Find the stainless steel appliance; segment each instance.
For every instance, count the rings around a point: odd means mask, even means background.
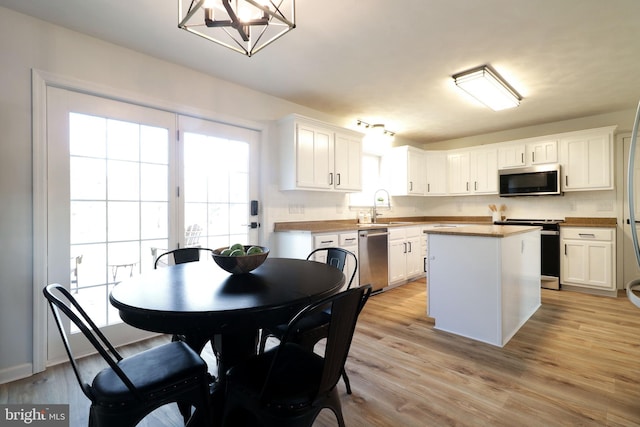
[[[542,227],[541,234],[541,287],[549,289],[560,290],[560,232],[559,225],[564,220],[554,219],[507,219],[504,221],[496,221],[495,224],[500,225],[525,225],[538,226]]]
[[[499,192],[501,197],[516,196],[555,195],[561,195],[561,168],[559,164],[549,164],[529,167],[505,169],[499,170]]]
[[[383,290],[389,284],[388,271],[388,232],[387,228],[372,228],[374,227],[359,231],[358,250],[359,278],[361,285],[367,284],[371,284],[372,288],[372,292],[378,292]]]

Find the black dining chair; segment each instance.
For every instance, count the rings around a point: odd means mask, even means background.
[[[329,320],[331,315],[330,310],[326,310],[320,311],[309,317],[300,323],[293,339],[299,344],[311,350],[312,350],[318,342],[327,336]],[[348,282],[346,289],[350,289],[357,272],[357,257],[351,252],[341,248],[330,247],[328,248],[321,248],[314,250],[307,256],[307,260],[314,259],[317,255],[322,255],[326,256],[326,263],[344,271],[350,257],[354,267]],[[259,346],[259,353],[264,352],[268,338],[273,337],[280,339],[284,334],[287,328],[287,324],[283,324],[270,328],[266,328],[262,330]],[[348,394],[352,394],[349,379],[345,369],[342,374]]]
[[[49,303],[73,370],[83,392],[91,402],[88,426],[93,427],[120,427],[135,426],[147,415],[159,407],[171,403],[177,403],[187,426],[202,425],[209,425],[211,418],[209,406],[209,378],[205,361],[187,345],[182,342],[171,342],[125,358],[121,356],[71,294],[61,284],[50,284],[42,290]],[[97,373],[90,384],[84,380],[73,352],[63,322],[63,314],[75,324],[106,362],[109,365]],[[192,414],[192,406],[196,408]]]
[[[187,247],[171,250],[163,253],[156,258],[154,262],[154,269],[157,269],[160,264],[169,265],[170,259],[173,258],[174,264],[181,264],[191,262],[196,262],[200,260],[201,252],[207,253],[211,256],[213,256],[213,250],[208,248],[198,247]]]
[[[301,311],[290,321],[279,345],[239,363],[228,370],[226,378],[226,397],[223,415],[223,426],[311,426],[321,410],[327,407],[333,411],[340,427],[345,426],[337,386],[349,351],[359,314],[371,293],[371,284],[338,293],[311,305]],[[328,305],[330,314],[326,344],[322,356],[300,345],[293,340],[297,334],[300,323],[309,317],[326,310]]]

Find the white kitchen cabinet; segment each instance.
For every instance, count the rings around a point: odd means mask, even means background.
[[[443,151],[425,151],[426,183],[425,195],[430,196],[439,196],[447,194],[447,152]]]
[[[349,251],[355,254],[357,261],[358,255],[358,232],[349,232],[345,233],[339,233],[339,247]],[[353,272],[357,267],[353,261],[352,257],[348,257],[344,272],[346,276],[346,280],[349,280]],[[352,287],[356,287],[359,286],[359,274],[356,274],[353,280]]]
[[[561,267],[561,284],[579,287],[608,291],[615,291],[616,286],[615,255],[616,236],[614,228],[584,227],[561,227],[561,246],[562,250]]]
[[[605,190],[614,188],[613,169],[613,133],[615,126],[580,132],[575,132],[560,139],[560,161],[564,177],[563,182],[563,191]]]
[[[498,191],[498,180],[497,151],[495,148],[484,148],[474,150],[470,152],[470,160],[471,192],[475,194],[496,194]]]
[[[498,166],[500,169],[525,166],[526,158],[525,150],[526,152],[525,143],[501,143],[498,149]]]
[[[335,133],[334,159],[335,173],[335,177],[334,188],[338,190],[351,191],[360,191],[362,188],[362,139],[360,135],[351,134],[340,131]]]
[[[507,142],[498,144],[497,154],[498,158],[498,168],[500,169],[538,165],[539,164],[558,163],[558,143],[557,139],[530,140],[522,140],[515,142]]]
[[[448,169],[448,185],[449,194],[455,195],[472,194],[497,194],[498,190],[498,179],[497,150],[494,146],[490,148],[483,148],[465,151],[454,151],[449,153],[447,165]]]
[[[390,194],[395,196],[416,195],[421,196],[425,194],[426,182],[425,154],[423,150],[410,146],[393,147],[383,158],[383,175],[389,184],[389,190]]]
[[[280,182],[282,190],[302,190],[341,191],[348,192],[361,190],[362,139],[359,133],[337,127],[298,115],[290,115],[278,122],[280,143]]]
[[[557,140],[553,139],[554,140],[545,140],[533,142],[526,145],[527,164],[534,165],[552,163],[558,163],[558,157]]]
[[[422,231],[422,227],[416,226],[411,227],[395,227],[389,229],[389,284],[395,284],[412,279],[419,276],[423,273],[423,267],[422,248],[420,238]]]
[[[447,157],[448,179],[448,193],[452,195],[469,194],[470,192],[470,154],[467,150],[463,152],[457,151],[455,152],[450,152]]]

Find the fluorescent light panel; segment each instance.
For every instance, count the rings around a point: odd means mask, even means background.
[[[505,81],[496,72],[491,70],[487,65],[482,67],[467,71],[453,76],[456,85],[477,100],[495,111],[511,108],[519,106],[521,98],[519,94]]]

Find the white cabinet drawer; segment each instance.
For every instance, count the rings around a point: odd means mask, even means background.
[[[412,237],[417,237],[421,235],[423,231],[423,227],[419,226],[411,226],[413,227],[409,227],[405,228],[405,234],[407,238]]]
[[[352,233],[343,233],[339,235],[339,247],[357,246],[358,242],[358,234],[359,233],[356,232]]]
[[[339,246],[339,240],[337,234],[329,234],[325,235],[314,235],[314,248],[335,247]]]
[[[585,228],[573,228],[563,227],[561,231],[562,238],[567,239],[590,240],[608,241],[612,241],[614,236],[614,229],[594,228],[589,227]]]
[[[388,229],[389,235],[389,240],[393,240],[404,239],[406,238],[406,229],[402,227],[392,227]]]

